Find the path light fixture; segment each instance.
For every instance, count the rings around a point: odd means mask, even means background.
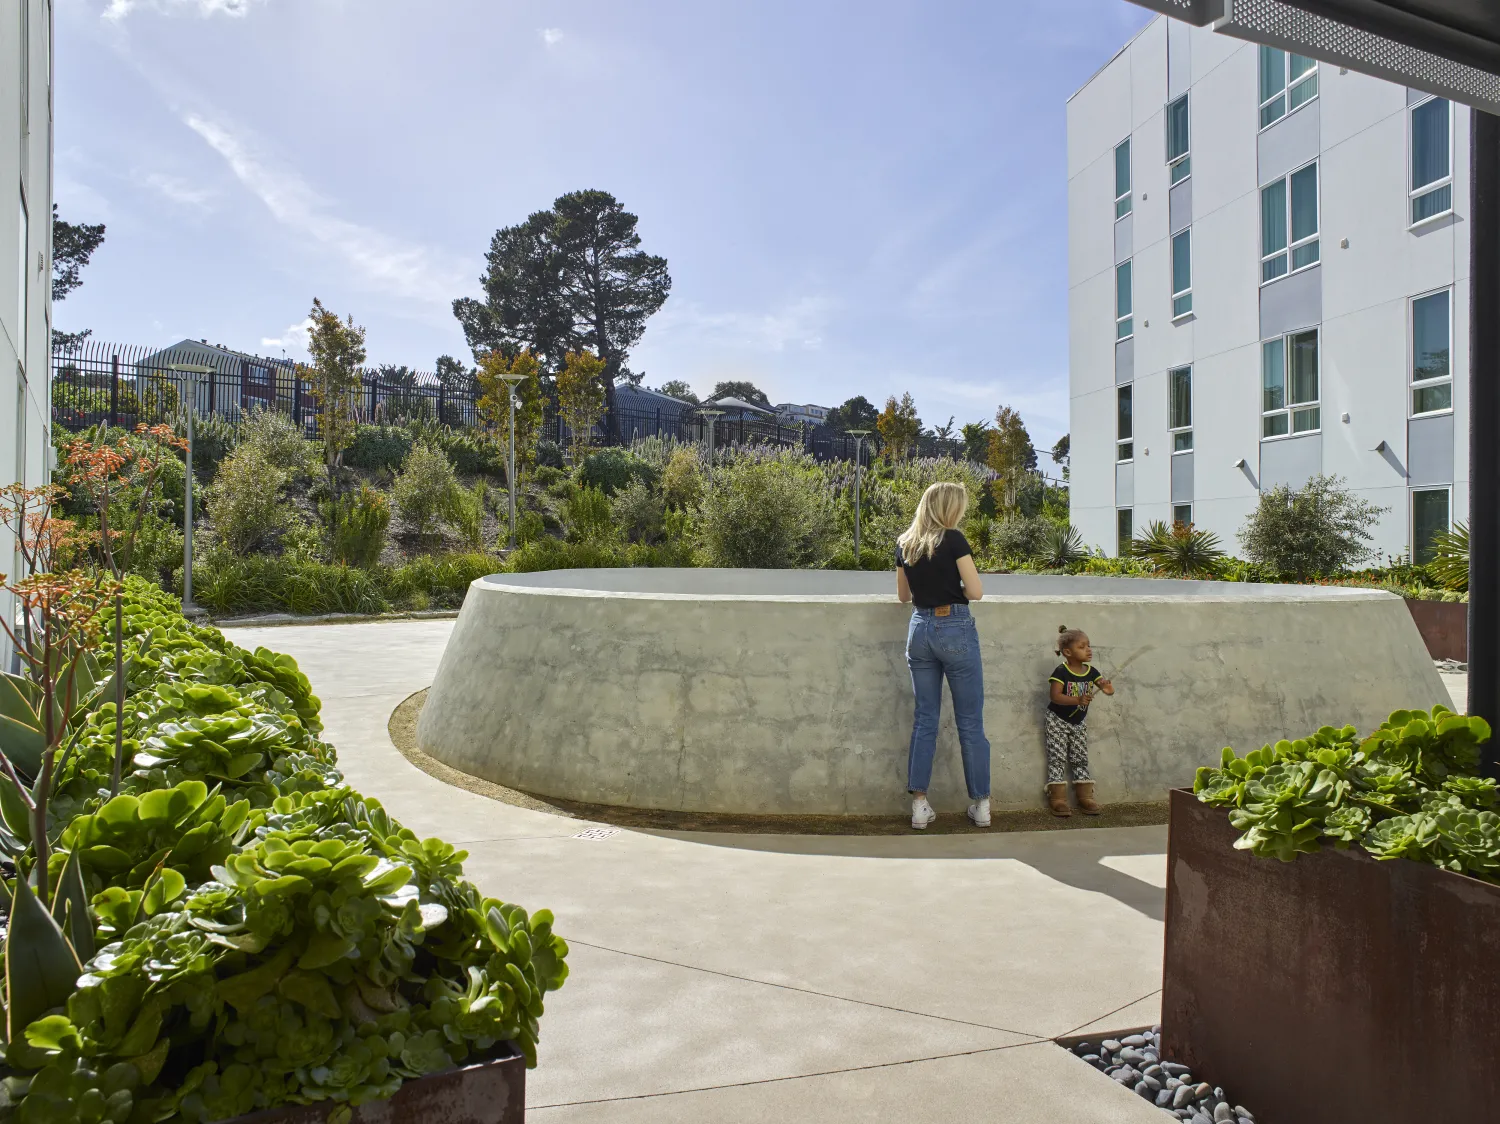
[[[506,386],[509,419],[507,471],[509,528],[508,549],[512,551],[516,548],[516,513],[515,448],[516,444],[515,423],[515,395],[517,384],[525,379],[526,375],[508,372],[500,375]]]
[[[724,410],[704,408],[697,412],[707,419],[708,471],[708,476],[710,487],[713,483],[714,449],[714,430],[715,420],[724,414]]]
[[[197,375],[214,375],[215,368],[203,365],[183,364],[169,364],[166,369],[185,374],[188,391],[186,398],[186,438],[187,442],[185,484],[183,607],[185,612],[194,610],[192,587],[193,542],[193,498],[194,472],[193,468],[194,418],[196,411]]]
[[[865,438],[873,431],[867,429],[852,429],[845,432],[856,438],[854,514],[854,550],[856,569],[862,568],[861,561],[861,495],[862,473],[862,451]]]

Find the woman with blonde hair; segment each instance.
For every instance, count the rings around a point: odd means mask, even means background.
[[[898,538],[896,578],[899,600],[914,605],[905,652],[915,696],[915,715],[909,750],[908,786],[912,801],[912,828],[924,829],[937,817],[926,796],[934,760],[944,677],[949,685],[969,800],[968,817],[977,827],[990,827],[990,746],[983,729],[984,682],[979,643],[969,603],[982,598],[982,585],[969,544],[958,527],[965,515],[968,499],[964,486],[943,481],[930,486],[922,497],[910,527]]]

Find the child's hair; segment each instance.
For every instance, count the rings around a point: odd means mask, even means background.
[[[1072,648],[1078,641],[1087,639],[1086,633],[1080,629],[1070,629],[1065,625],[1059,625],[1056,652],[1060,655],[1066,650]]]
[[[963,485],[950,482],[939,482],[931,485],[921,497],[912,524],[897,539],[903,562],[910,565],[931,556],[947,530],[956,528],[963,519],[968,502],[967,493]]]

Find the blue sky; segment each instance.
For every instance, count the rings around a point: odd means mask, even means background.
[[[630,360],[651,385],[682,378],[703,393],[721,378],[751,378],[775,400],[835,404],[858,392],[875,401],[910,390],[927,424],[989,418],[1002,402],[1019,409],[1041,448],[1067,429],[1065,101],[1149,16],[1121,0],[744,1],[740,3],[448,0],[56,0],[56,198],[66,219],[107,222],[108,236],[81,288],[55,309],[57,326],[117,342],[163,344],[188,336],[268,354],[302,355],[299,331],[314,296],[367,327],[370,359],[431,369],[437,354],[468,355],[449,303],[475,293],[490,235],[574,188],[604,188],[639,216],[644,248],[668,257],[674,290]]]

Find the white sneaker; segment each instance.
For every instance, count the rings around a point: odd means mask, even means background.
[[[967,810],[967,816],[976,827],[987,828],[991,826],[990,798],[986,797],[974,803],[970,804]]]
[[[912,808],[911,825],[913,829],[920,830],[924,829],[937,818],[935,810],[931,806],[926,797],[913,797]]]

